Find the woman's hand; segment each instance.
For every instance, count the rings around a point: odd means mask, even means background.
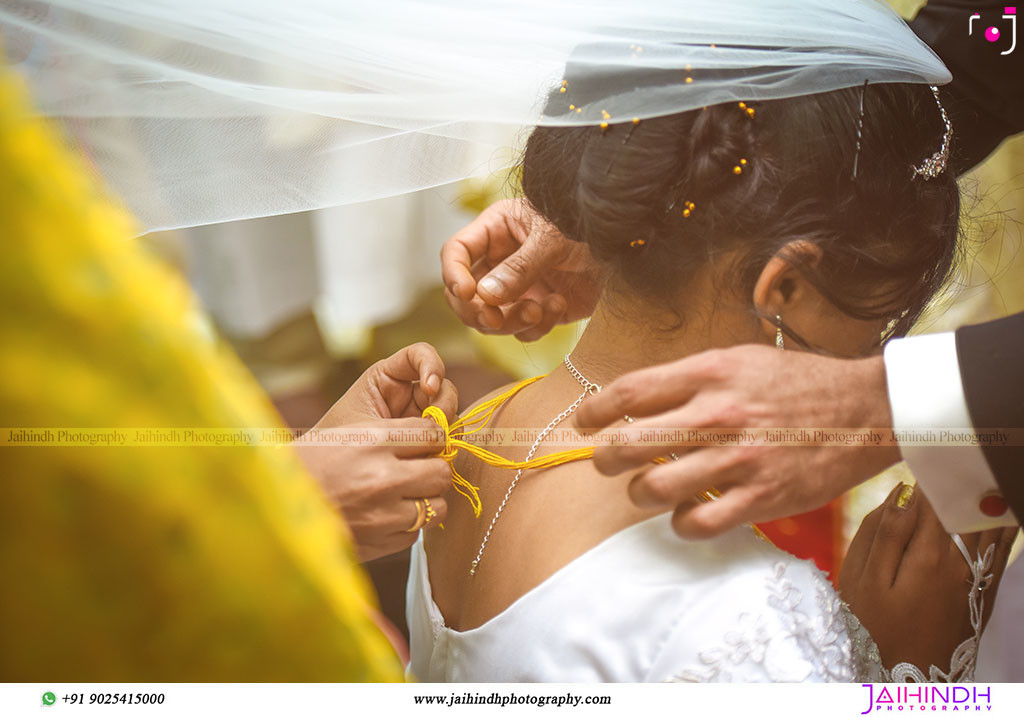
[[[419,417],[428,405],[438,405],[451,420],[456,416],[458,398],[456,389],[445,377],[444,365],[434,348],[423,343],[406,348],[370,367],[305,436],[293,445],[306,465],[347,521],[361,559],[366,561],[404,550],[414,542],[420,531],[408,532],[418,521],[418,500],[426,499],[435,513],[425,527],[441,524],[447,512],[446,496],[451,481],[450,466],[437,456],[445,446],[444,433],[433,421]],[[383,439],[361,445],[329,445],[315,436],[320,429],[339,428],[356,429]],[[383,440],[397,432],[424,438],[411,445],[401,440],[386,446]]]
[[[922,492],[900,483],[883,504],[866,517],[851,544],[840,574],[839,587],[841,595],[878,645],[883,664],[888,670],[900,663],[912,663],[927,675],[931,665],[948,672],[955,647],[973,635],[968,598],[972,583],[971,571],[964,557],[942,525]],[[963,540],[973,560],[995,543],[989,587],[983,591],[983,626],[991,613],[1017,528],[1005,528],[963,535]]]
[[[451,484],[450,465],[437,456],[444,447],[444,436],[440,428],[429,419],[406,418],[347,425],[347,429],[357,429],[382,436],[399,431],[425,436],[425,441],[416,445],[305,445],[300,443],[295,446],[306,465],[332,502],[342,513],[351,531],[360,559],[366,561],[395,553],[413,545],[420,531],[408,532],[418,520],[417,500],[427,499],[436,514],[424,527],[434,527],[444,521],[447,511],[446,497]]]
[[[442,270],[448,303],[465,324],[484,333],[513,334],[522,341],[534,341],[546,334],[558,323],[567,323],[589,316],[595,308],[600,291],[599,272],[585,245],[570,241],[540,217],[522,200],[504,200],[494,204],[446,242],[441,252]]]
[[[318,422],[314,428],[331,428],[369,420],[420,417],[427,406],[436,405],[453,421],[457,410],[458,396],[454,385],[445,379],[445,367],[435,348],[429,344],[421,342],[404,348],[392,355],[373,364],[360,377]]]

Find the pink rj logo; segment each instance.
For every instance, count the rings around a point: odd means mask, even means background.
[[[1016,46],[1016,7],[1005,7],[1002,19],[1010,21],[1010,31],[1011,43],[1009,48],[999,54],[1003,55],[1007,55],[1013,52]],[[991,26],[984,31],[985,40],[991,43],[999,42],[1003,34],[1000,28],[995,26]],[[982,17],[976,12],[969,17],[969,35],[973,37],[974,22]]]

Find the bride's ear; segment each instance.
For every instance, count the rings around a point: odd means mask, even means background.
[[[800,264],[814,266],[821,260],[823,253],[819,246],[807,240],[797,240],[786,244],[766,263],[755,284],[752,298],[755,311],[760,317],[761,328],[769,343],[774,342],[777,327],[776,316],[781,316],[784,323],[798,332],[801,325],[814,324],[816,317],[807,316],[809,312],[816,312],[822,299],[821,295],[806,278],[799,268]]]

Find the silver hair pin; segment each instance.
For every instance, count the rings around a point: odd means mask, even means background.
[[[938,87],[930,86],[940,111],[945,128],[945,132],[940,149],[930,157],[924,160],[920,166],[913,168],[912,179],[921,176],[926,180],[934,178],[941,174],[945,169],[950,153],[950,145],[953,134],[953,129],[946,111],[940,101]]]
[[[859,157],[861,150],[864,113],[864,99],[869,80],[866,80],[862,86],[859,101],[859,112],[857,126],[857,133],[856,150],[851,179],[856,180],[858,171]]]

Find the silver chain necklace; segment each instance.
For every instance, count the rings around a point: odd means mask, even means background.
[[[524,461],[531,461],[539,446],[549,433],[576,410],[586,397],[601,390],[600,385],[590,382],[578,371],[567,354],[564,359],[564,364],[572,377],[583,387],[583,391],[580,395],[571,405],[556,416],[538,435]],[[520,468],[516,473],[506,492],[504,498],[499,506],[488,527],[476,557],[472,562],[469,574],[473,577],[481,560],[488,541],[499,518],[508,502],[511,495],[523,474],[525,469]]]

